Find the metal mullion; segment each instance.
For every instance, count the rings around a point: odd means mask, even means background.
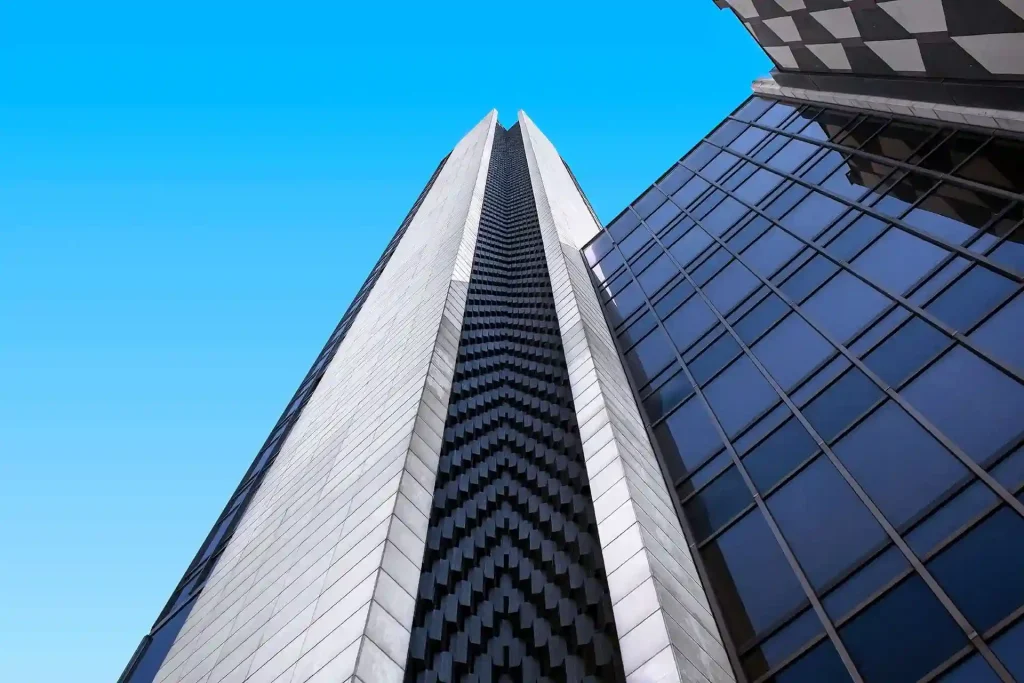
[[[748,156],[730,150],[731,154],[736,154],[746,161],[783,177],[809,190],[827,197],[845,206],[854,208],[881,221],[895,226],[928,242],[982,265],[1015,281],[1024,281],[1024,277],[1009,269],[967,249],[961,245],[953,245],[927,232],[906,223],[901,219],[884,214],[873,207],[862,204],[858,201],[848,199],[839,194],[790,173],[773,168]],[[730,193],[726,194],[739,202],[778,224],[776,220],[764,214],[763,210],[753,207],[747,202]],[[709,180],[698,172],[694,172],[703,180],[720,191],[727,192],[714,181]],[[844,212],[825,228],[826,231],[848,212]],[[985,229],[978,229],[979,234]],[[823,234],[824,230],[817,234]],[[887,188],[887,192],[892,188]],[[687,214],[692,218],[692,214]]]
[[[976,190],[1018,201],[1024,200],[1024,196],[1013,192],[991,187],[975,181],[930,169],[919,167],[908,161],[902,161],[864,151],[860,148],[844,147],[835,143],[822,141],[806,136],[772,128],[754,121],[748,124],[770,132],[778,133],[818,146],[822,146],[839,151],[847,151],[869,160],[920,173],[937,180],[954,183]],[[960,168],[992,140],[995,136],[990,134],[988,139],[953,169],[954,172]],[[911,157],[935,137],[935,132],[911,152]],[[864,141],[864,145],[885,130],[884,127]],[[894,121],[901,122],[889,117],[887,124]],[[959,129],[954,126],[949,126],[955,132]],[[708,144],[721,147],[712,142]],[[940,127],[937,132],[944,130]],[[706,138],[701,141],[707,142]]]
[[[860,370],[885,393],[891,397],[934,437],[956,456],[959,460],[996,490],[1013,507],[1024,517],[1024,505],[1011,496],[1007,497],[981,467],[969,457],[886,383],[875,375],[862,361],[845,346],[832,339],[831,335],[805,315],[791,299],[770,281],[748,267],[750,271],[785,302],[798,311],[799,315],[830,343],[838,349]],[[795,233],[743,200],[733,197],[749,209],[756,211],[781,229],[872,288],[898,303],[977,355],[1023,384],[1024,374],[1002,363],[989,358],[962,334],[957,332],[934,316],[902,296],[891,294],[860,274],[847,263],[829,254],[821,247]],[[729,251],[737,260],[746,265],[740,256],[718,237],[705,230],[707,234],[723,248]],[[831,276],[802,301],[807,300],[834,278],[838,273]],[[943,293],[965,274],[966,271],[941,289]],[[1024,289],[1024,284],[1020,284],[1008,300]],[[702,223],[696,222],[703,229]]]
[[[761,511],[771,532],[828,634],[832,639],[838,653],[855,683],[864,683],[828,615],[825,611],[774,518],[759,493],[736,450],[703,392],[697,385],[682,357],[673,345],[684,373],[694,387],[696,396],[704,406],[718,434],[738,471],[753,497],[756,507]],[[779,395],[786,399],[783,392],[726,321],[724,317],[695,283],[690,275],[684,271],[687,280],[733,337]],[[821,439],[808,425],[804,425],[816,439],[820,448],[824,445]],[[678,268],[683,269],[672,254],[666,251]],[[668,335],[663,323],[659,318],[658,323],[663,332]],[[693,220],[703,229],[702,223]],[[654,238],[661,246],[660,239]],[[791,410],[795,408],[789,401]],[[1005,683],[1015,683],[1011,680]]]
[[[724,319],[720,317],[721,322],[725,324],[751,360],[780,396],[804,427],[809,432],[832,463],[904,555],[961,628],[971,638],[976,636],[976,632],[938,583],[931,575],[845,466],[806,419],[790,398],[782,389]],[[1010,495],[987,473],[921,415],[890,387],[879,378],[844,346],[834,341],[830,335],[814,323],[780,290],[767,280],[753,273],[766,285],[841,353],[934,437],[1001,496],[1024,517],[1024,505]],[[742,263],[743,261],[716,236],[704,231]],[[995,657],[988,648],[978,645],[986,659]],[[1004,683],[1015,683],[1007,674]],[[717,310],[712,305],[712,310],[720,316]],[[696,221],[699,226],[704,227],[700,221]],[[749,477],[743,469],[745,479]]]

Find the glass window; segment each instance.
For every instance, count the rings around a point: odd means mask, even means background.
[[[776,327],[753,347],[752,351],[784,390],[789,390],[811,370],[830,356],[835,349],[805,321],[792,312]]]
[[[967,259],[957,256],[937,271],[927,280],[916,288],[909,298],[910,301],[920,306],[932,298],[936,293],[947,285],[955,278],[966,270],[972,264]]]
[[[624,266],[625,262],[620,253],[616,250],[611,250],[593,269],[599,283],[607,280]]]
[[[726,120],[713,132],[708,136],[708,140],[718,145],[726,145],[734,139],[748,127],[738,121]]]
[[[662,252],[662,255],[657,258],[652,265],[636,278],[642,288],[648,295],[652,295],[658,291],[672,276],[679,272],[678,269],[669,257]]]
[[[902,218],[907,223],[928,233],[956,244],[961,244],[974,235],[977,229],[984,227],[1008,202],[995,196],[951,184],[942,184]]]
[[[1004,506],[968,532],[951,546],[927,563],[928,569],[968,620],[980,632],[985,632],[1024,603],[1024,544],[1019,542],[1024,536],[1024,519],[1010,508]]]
[[[654,210],[660,206],[666,199],[663,193],[656,187],[650,187],[633,205],[634,211],[638,214],[641,219],[645,219],[652,214]]]
[[[724,314],[728,312],[759,285],[760,281],[740,262],[734,260],[717,275],[708,282],[704,288],[705,293],[715,307]]]
[[[738,336],[747,344],[751,343],[791,309],[783,300],[774,294],[770,294],[747,314],[735,324],[734,328]]]
[[[708,572],[715,585],[715,593],[734,641],[745,642],[758,633],[763,632],[806,600],[804,593],[760,511],[755,508],[719,537],[705,547],[702,552]]]
[[[865,682],[916,681],[968,643],[965,635],[919,576],[914,575],[902,582],[840,629],[840,635]]]
[[[1024,680],[1024,619],[1019,621],[995,640],[992,648],[995,654],[1013,676],[1019,680]]]
[[[752,503],[752,496],[737,469],[732,467],[684,504],[684,510],[693,530],[696,542],[702,542]]]
[[[585,247],[583,251],[589,265],[593,266],[611,250],[614,244],[612,240],[611,235],[606,232],[602,232],[595,240]]]
[[[985,464],[991,456],[1006,446],[1011,439],[1016,439],[1024,425],[1024,387],[958,344],[904,389],[901,394],[933,424],[980,464]]]
[[[792,139],[787,142],[783,148],[767,162],[770,166],[783,172],[790,173],[794,171],[802,165],[818,148],[811,144],[800,140]]]
[[[748,153],[754,159],[762,163],[766,161],[782,148],[790,139],[784,135],[774,134],[767,137],[767,139],[763,142],[752,153]]]
[[[809,194],[809,190],[801,185],[795,184],[790,184],[779,192],[773,192],[771,196],[772,200],[764,210],[765,214],[773,218],[778,219]]]
[[[1024,482],[1024,448],[1018,448],[991,469],[991,473],[994,479],[1001,484],[1009,491],[1013,494]]]
[[[607,230],[613,239],[618,242],[624,238],[638,226],[640,221],[636,214],[626,208],[613,222],[608,225]]]
[[[990,185],[1018,193],[1024,185],[1024,172],[1021,167],[1021,159],[1024,155],[1024,144],[1018,141],[1002,137],[993,137],[984,149],[957,171],[956,175],[987,185]]]
[[[664,321],[665,327],[673,341],[680,350],[684,350],[704,334],[717,320],[714,314],[701,297],[695,296],[690,299]]]
[[[831,150],[822,150],[814,159],[812,163],[808,166],[800,173],[800,177],[811,183],[818,185],[838,167],[843,163],[844,158],[841,153]]]
[[[668,250],[676,258],[681,265],[685,267],[711,244],[713,240],[704,230],[699,227],[695,227],[690,230]]]
[[[646,222],[650,231],[656,234],[671,223],[680,214],[680,209],[672,202],[666,202],[647,218]]]
[[[645,227],[640,227],[619,243],[619,248],[625,258],[628,260],[638,253],[642,247],[646,246],[651,240],[651,235]]]
[[[905,556],[894,545],[890,545],[887,549],[880,553],[833,589],[823,598],[822,605],[834,622],[840,620],[911,567]]]
[[[917,173],[897,171],[878,185],[868,196],[862,199],[862,203],[869,204],[876,210],[894,217],[901,216],[924,195],[925,195],[938,183],[934,178]]]
[[[688,298],[695,291],[689,283],[681,279],[663,294],[655,300],[655,310],[660,318],[664,318],[679,304]]]
[[[924,557],[956,531],[974,518],[994,505],[997,501],[996,495],[982,481],[976,481],[947,501],[906,535],[908,544],[918,557]]]
[[[812,291],[817,288],[839,270],[839,267],[825,257],[819,254],[814,256],[797,270],[781,284],[780,289],[795,302],[800,302]],[[773,277],[773,281],[781,280],[791,267],[787,267]],[[803,254],[809,254],[810,250],[806,250]]]
[[[833,451],[894,527],[900,528],[944,495],[947,490],[968,476],[968,470],[903,410],[891,401],[883,405],[833,446]]]
[[[692,171],[680,165],[675,165],[657,184],[665,194],[671,195],[691,179],[694,175]]]
[[[742,459],[751,478],[760,492],[764,494],[782,479],[817,451],[817,444],[799,421],[791,417],[784,425],[774,432],[746,455]]]
[[[758,169],[754,174],[735,190],[734,194],[742,200],[752,205],[756,205],[783,181],[782,177],[771,171],[766,169]]]
[[[791,392],[791,398],[796,405],[801,405],[838,377],[852,365],[845,357],[837,353],[830,361],[801,383],[796,391]]]
[[[701,175],[710,181],[719,181],[721,178],[739,159],[735,156],[723,150],[710,162],[701,170]]]
[[[675,358],[675,354],[664,333],[659,329],[655,329],[625,355],[625,359],[637,384],[643,385],[656,376],[669,362]]]
[[[812,585],[820,590],[873,549],[882,545],[886,539],[885,533],[831,463],[825,457],[819,457],[767,499],[767,505]]]
[[[149,683],[154,680],[158,671],[186,620],[192,607],[184,607],[162,626],[152,638],[138,662],[129,678],[127,683]],[[193,607],[196,602],[192,602]]]
[[[726,250],[721,248],[715,247],[707,258],[702,261],[699,265],[691,270],[694,281],[698,286],[702,286],[715,275],[721,271],[724,267],[732,258],[731,254]]]
[[[694,471],[710,457],[722,448],[722,442],[704,405],[695,397],[686,402],[654,430],[659,445],[666,459],[673,481],[677,480]]]
[[[684,399],[693,393],[693,386],[682,371],[675,374],[665,383],[644,400],[644,406],[651,421],[656,421]]]
[[[780,664],[811,640],[823,632],[822,623],[813,609],[809,608],[742,657],[742,665],[751,680],[759,677]]]
[[[731,335],[724,332],[718,339],[701,352],[698,356],[688,363],[688,367],[696,382],[702,384],[712,377],[720,370],[741,353],[741,349]]]
[[[733,440],[734,447],[741,456],[759,443],[761,439],[778,427],[793,414],[784,403],[778,400],[772,409],[762,413],[760,417]]]
[[[732,115],[734,118],[748,122],[756,120],[759,116],[772,106],[774,100],[752,96],[739,110]]]
[[[907,161],[911,156],[933,133],[933,128],[902,122],[893,121],[889,123],[882,132],[862,146],[863,151],[887,157],[901,161]]]
[[[747,154],[766,138],[770,134],[761,128],[750,127],[727,146],[734,151],[741,154]]]
[[[866,177],[857,171],[856,166],[859,159],[853,156],[848,162],[841,165],[827,178],[821,184],[823,188],[851,200],[857,200],[864,195],[869,188],[874,184],[875,176]]]
[[[1005,300],[1017,287],[1016,283],[981,266],[976,266],[971,269],[926,307],[927,310],[958,331],[967,331],[990,311]]]
[[[632,282],[612,298],[607,307],[613,325],[617,325],[624,321],[629,315],[638,309],[644,298],[642,292],[635,282]]]
[[[902,295],[909,287],[934,269],[950,252],[896,228],[892,228],[853,261],[852,265],[863,275],[895,294]]]
[[[778,227],[773,226],[747,249],[742,255],[743,260],[757,273],[764,277],[769,277],[783,264],[793,257],[803,247],[802,243]]]
[[[985,141],[985,137],[964,131],[958,131],[947,139],[919,163],[921,166],[941,173],[950,173],[974,152]]]
[[[719,153],[718,149],[712,145],[702,142],[696,147],[683,159],[682,164],[693,171],[698,171],[702,168]]]
[[[672,201],[681,207],[687,208],[710,187],[708,182],[699,177],[694,177],[672,195]]]
[[[813,238],[821,232],[848,207],[824,195],[817,193],[812,193],[784,217],[781,223],[795,233],[807,239]]]
[[[629,348],[657,326],[657,320],[653,314],[648,309],[641,317],[630,324],[620,335],[621,345],[624,350]]]
[[[915,316],[867,356],[864,360],[865,364],[883,380],[892,387],[896,387],[934,357],[950,343],[950,339],[931,325],[920,318]]]
[[[849,260],[874,239],[886,228],[887,224],[869,215],[862,214],[850,224],[848,228],[832,239],[825,247],[826,252],[838,259]],[[822,234],[822,238],[827,236]]]
[[[777,100],[774,105],[757,119],[757,122],[764,126],[775,127],[782,123],[792,115],[798,109],[792,105]]]
[[[748,357],[742,356],[707,386],[704,393],[727,434],[732,435],[736,433],[762,411],[771,406],[779,398],[770,385],[758,371]]]
[[[865,284],[850,273],[843,271],[826,284],[802,305],[803,310],[818,324],[840,342],[845,342],[885,309],[890,300],[876,290]]]
[[[942,683],[999,683],[1000,679],[982,657],[979,653],[975,654],[959,665],[948,673],[938,679]]]
[[[831,640],[825,639],[800,658],[764,683],[844,683],[851,680]]]
[[[838,380],[808,404],[803,410],[804,415],[821,437],[828,442],[857,417],[861,415],[884,395],[881,390],[865,375],[856,368],[851,368]]]
[[[911,316],[910,312],[900,306],[892,305],[887,313],[863,332],[856,336],[855,340],[848,347],[854,354],[861,355],[872,348]]]
[[[707,232],[713,235],[720,236],[736,223],[749,209],[733,198],[728,197],[702,219],[701,223]]]

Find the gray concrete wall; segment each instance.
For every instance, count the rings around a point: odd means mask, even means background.
[[[497,115],[493,110],[456,146],[269,471],[157,675],[156,683],[397,683],[402,680],[430,506]]]
[[[628,683],[676,682],[729,683],[735,680],[721,638],[687,544],[666,485],[579,249],[600,230],[554,147],[522,111],[519,115],[541,228],[597,518],[624,667]]]

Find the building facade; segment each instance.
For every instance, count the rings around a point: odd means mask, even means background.
[[[583,250],[679,513],[738,680],[781,683],[849,681],[978,683],[1024,681],[1024,182],[1024,142],[995,132],[753,96],[661,177]]]

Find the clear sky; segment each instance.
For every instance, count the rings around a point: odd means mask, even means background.
[[[610,219],[748,94],[750,81],[770,66],[739,22],[707,0],[624,3],[359,3],[258,3],[40,2],[6,2],[0,12],[0,679],[14,683],[114,683],[292,393],[438,161],[493,106],[508,126],[524,108],[571,165],[602,220]]]

